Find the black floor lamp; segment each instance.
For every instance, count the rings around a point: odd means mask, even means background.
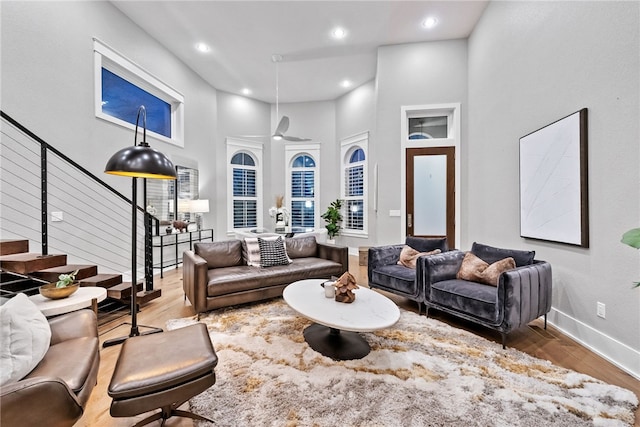
[[[141,334],[138,329],[137,318],[137,210],[137,178],[166,179],[176,179],[176,172],[173,163],[162,153],[150,147],[146,140],[146,110],[145,106],[140,106],[137,113],[134,141],[134,146],[121,149],[110,158],[105,168],[105,173],[123,176],[132,177],[132,242],[131,247],[132,253],[131,288],[131,330],[129,336],[111,339],[104,342],[103,347],[119,344],[131,337],[161,332],[161,328],[154,328]],[[142,114],[143,140],[137,145],[138,125]]]

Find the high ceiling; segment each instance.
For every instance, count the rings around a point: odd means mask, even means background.
[[[280,102],[302,102],[334,99],[375,77],[377,48],[383,45],[464,38],[468,37],[482,14],[488,2],[484,0],[476,1],[143,1],[115,0],[111,2],[134,22],[162,44],[215,88],[232,93],[241,94],[244,88],[251,89],[250,97],[271,103],[276,101],[276,64],[271,60],[274,54],[282,55],[282,60],[278,65]],[[426,30],[421,24],[428,15],[439,20],[435,27]],[[346,37],[336,40],[330,32],[338,26],[346,30]],[[210,51],[205,53],[196,50],[195,45],[200,42],[210,45]],[[340,86],[344,80],[349,80],[353,86],[347,88]]]

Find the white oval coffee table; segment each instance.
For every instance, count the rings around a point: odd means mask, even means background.
[[[357,332],[370,332],[391,327],[399,320],[400,312],[395,303],[386,297],[370,289],[362,287],[353,291],[356,296],[355,301],[351,303],[336,302],[334,298],[326,298],[324,289],[321,285],[327,279],[307,279],[292,283],[283,290],[283,297],[286,303],[299,314],[315,322],[304,330],[303,335],[310,347],[322,354],[335,360],[348,360],[361,358],[370,353],[370,347],[367,341]]]

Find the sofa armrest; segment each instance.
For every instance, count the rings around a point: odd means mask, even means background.
[[[507,331],[520,327],[549,312],[551,308],[552,292],[552,273],[551,266],[547,261],[535,260],[533,264],[520,267],[501,273],[498,284],[498,293],[499,309],[504,309],[503,316]]]
[[[188,250],[183,252],[183,290],[197,313],[201,313],[207,311],[207,304],[208,266],[206,261],[201,257],[196,255],[194,251]]]
[[[0,387],[0,424],[4,427],[40,426],[44,425],[57,426],[72,426],[83,415],[83,408],[75,395],[65,382],[58,378],[50,377],[34,377]]]
[[[348,248],[343,246],[339,246],[327,244],[317,243],[317,251],[318,257],[324,259],[329,260],[340,263],[342,265],[342,269],[341,274],[349,270],[349,261]]]
[[[96,314],[91,310],[87,309],[83,309],[55,317],[49,319],[49,324],[52,332],[51,341],[51,346],[67,340],[84,337],[98,337],[97,320]]]
[[[442,281],[455,279],[458,271],[459,270],[465,255],[464,251],[452,250],[443,253],[419,257],[416,264],[416,280],[420,280],[419,286],[423,287],[425,298],[428,299],[430,294],[430,288],[432,284]]]

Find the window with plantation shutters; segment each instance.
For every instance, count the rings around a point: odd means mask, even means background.
[[[262,189],[261,185],[262,177],[262,143],[227,138],[227,156],[228,168],[227,175],[228,179],[227,202],[228,211],[227,218],[227,231],[230,235],[237,229],[253,229],[262,227]]]
[[[231,160],[232,167],[233,185],[233,228],[240,228],[257,227],[256,178],[255,162],[249,154],[245,153],[236,153]]]
[[[342,173],[341,173],[343,185],[341,191],[341,197],[343,201],[343,229],[342,234],[365,237],[367,232],[367,159],[366,152],[368,144],[368,133],[364,133],[341,141],[341,151],[343,162]]]
[[[293,159],[291,170],[291,180],[290,185],[291,191],[290,195],[291,205],[291,226],[296,227],[315,228],[315,196],[316,164],[313,158],[308,155],[299,155]]]

